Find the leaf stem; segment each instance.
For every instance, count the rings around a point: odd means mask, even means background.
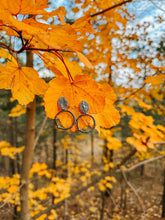
[[[68,77],[71,83],[73,82],[73,78],[64,60],[62,56],[59,52],[55,51],[51,52],[58,57],[63,63],[66,69]]]

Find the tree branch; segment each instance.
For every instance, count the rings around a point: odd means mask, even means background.
[[[132,96],[134,95],[145,87],[146,83],[142,83],[144,84],[139,88],[131,93],[129,95],[122,99],[118,99],[114,102],[117,103],[121,101],[124,101],[128,99]]]
[[[165,10],[157,5],[156,3],[153,2],[155,1],[149,0],[152,4],[160,10],[164,12],[165,12]]]
[[[124,169],[120,168],[122,169],[120,169],[124,179],[126,183],[132,190],[136,196],[141,206],[141,208],[145,214],[145,209],[144,204],[141,198],[137,192],[136,190],[127,179],[127,177],[126,177]]]
[[[124,164],[137,152],[136,148],[134,148],[122,161],[119,165],[118,164],[116,168],[118,168],[116,169],[120,168],[120,166]]]
[[[125,172],[129,172],[135,169],[140,166],[154,161],[164,158],[164,155],[163,155],[161,156],[160,156],[146,160],[143,161],[129,168],[125,169]]]
[[[0,48],[4,48],[8,50],[13,53],[14,52],[15,54],[15,50],[5,44],[6,43],[0,42]]]
[[[20,49],[21,50],[15,51],[15,52],[19,54],[20,53],[24,51],[24,50],[29,51],[40,51],[47,52],[56,51],[54,52],[58,51],[60,51],[64,52],[61,50],[53,48],[52,49],[46,48],[48,49],[39,48],[35,48],[28,46],[25,45],[25,46]]]
[[[161,145],[165,144],[165,141],[160,141],[162,142],[156,142],[152,144],[156,145],[159,144],[159,145],[163,144]]]
[[[16,194],[22,187],[25,183],[23,181],[22,183],[12,195],[0,206],[0,209],[4,207]]]
[[[41,125],[36,137],[35,138],[33,146],[33,150],[34,150],[37,144],[42,131],[44,127],[47,120],[47,119],[46,115]]]
[[[127,0],[125,1],[124,1],[115,5],[112,6],[108,8],[94,14],[90,15],[90,17],[94,17],[104,13],[111,10],[116,8],[122,5],[133,1],[134,0]]]

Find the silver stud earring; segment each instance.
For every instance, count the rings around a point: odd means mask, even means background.
[[[71,111],[67,110],[66,110],[68,106],[68,102],[66,98],[64,97],[60,97],[58,100],[58,105],[62,110],[58,112],[56,116],[55,117],[55,121],[57,128],[64,130],[67,130],[71,128],[75,125],[76,121],[76,119],[74,115]],[[66,128],[60,125],[59,123],[58,116],[64,112],[65,112],[69,113],[73,118],[73,122],[72,125]]]
[[[83,114],[82,114],[77,118],[76,122],[78,130],[79,131],[83,133],[88,133],[95,129],[96,125],[96,123],[94,117],[92,115],[88,114],[87,113],[89,109],[89,106],[87,102],[86,101],[82,101],[80,104],[80,109]],[[80,129],[79,124],[80,117],[81,118],[85,116],[89,116],[93,121],[93,127],[89,130],[91,131],[86,130],[88,131]]]

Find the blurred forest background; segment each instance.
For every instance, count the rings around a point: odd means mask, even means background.
[[[81,40],[83,44],[83,53],[94,66],[92,70],[80,63],[76,57],[70,57],[67,53],[65,57],[73,62],[77,62],[76,70],[83,69],[83,73],[92,75],[96,81],[109,83],[115,91],[116,96],[115,107],[120,113],[120,120],[119,124],[109,129],[101,128],[99,132],[95,130],[87,134],[83,134],[79,132],[64,131],[56,128],[54,120],[46,117],[42,97],[36,96],[35,129],[35,138],[33,146],[34,150],[29,178],[29,205],[32,219],[42,220],[46,219],[71,220],[104,220],[108,219],[117,220],[127,220],[160,219],[165,216],[165,118],[165,91],[164,86],[165,60],[165,0],[151,0],[129,1],[125,4],[119,4],[123,1],[96,1],[84,0],[64,1],[49,1],[49,6],[51,10],[64,6],[67,12],[65,18],[66,24],[73,24],[80,17],[84,15],[91,15],[92,23],[96,33],[84,35]],[[20,201],[19,192],[21,188],[20,177],[22,162],[22,153],[24,149],[26,136],[26,108],[13,99],[10,90],[0,89],[0,215],[3,220],[20,219]],[[47,83],[54,76],[35,55],[34,57],[34,66]],[[4,37],[2,32],[0,36],[2,42],[14,43],[12,37]],[[19,61],[25,66],[25,54],[19,54]],[[96,13],[111,7],[108,11],[96,15]],[[2,65],[6,64],[6,59],[0,59]],[[56,68],[61,68],[59,63]],[[114,4],[119,6],[113,8]]]

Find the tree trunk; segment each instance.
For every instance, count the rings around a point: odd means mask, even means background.
[[[91,134],[91,164],[95,163],[94,162],[94,136],[92,132]]]
[[[103,220],[104,218],[105,204],[105,193],[103,192],[101,192],[102,206],[100,212],[100,220]]]
[[[108,158],[108,154],[107,141],[105,138],[104,140],[103,152],[103,156],[107,159]]]
[[[20,190],[20,198],[21,206],[20,219],[23,220],[30,220],[29,200],[28,193],[29,178],[29,174],[31,166],[32,160],[33,151],[33,147],[35,135],[35,117],[36,103],[34,98],[33,102],[32,102],[27,105],[27,113],[26,132],[26,142],[25,149],[23,153],[22,167],[21,174],[21,184],[22,186]],[[28,67],[32,67],[33,65],[33,55],[31,52],[27,52],[27,65]]]
[[[57,154],[57,145],[56,147],[57,139],[57,132],[55,120],[54,119],[53,128],[53,166],[52,167],[55,171],[56,173],[56,168]]]
[[[57,139],[57,132],[55,120],[53,122],[53,157],[52,170],[53,168],[55,173],[54,176],[58,175],[57,174],[56,172],[57,172],[56,168],[57,160],[57,145],[56,147]],[[53,194],[52,199],[52,204],[56,203],[55,202],[55,198]]]
[[[144,174],[144,167],[145,167],[143,163],[140,167],[140,175],[143,176]]]
[[[9,141],[11,145],[12,146],[17,147],[17,124],[16,120],[18,119],[10,117],[9,120],[10,124],[9,122],[9,133],[8,131],[9,137]],[[11,176],[16,173],[18,173],[18,160],[17,162],[18,157],[17,156],[19,155],[16,155],[14,159],[10,159],[10,172],[9,176]]]
[[[113,86],[112,79],[112,70],[110,65],[109,67],[109,71],[108,84],[111,86]],[[114,150],[109,150],[109,160],[107,161],[112,162],[113,162]],[[111,57],[110,59],[110,64],[111,62]]]
[[[164,178],[163,183],[163,189],[162,202],[162,217],[165,217],[165,169],[164,167],[163,174]]]
[[[9,126],[9,133],[8,131],[9,137],[9,141],[11,145],[11,146],[16,147],[17,147],[17,122],[17,118],[10,117],[9,120],[10,121]],[[9,176],[13,176],[14,174],[18,173],[18,155],[16,155],[14,159],[10,159],[10,172]],[[16,219],[17,219],[18,214],[17,210],[17,206],[16,204],[12,204],[14,205],[13,208],[13,220]]]

